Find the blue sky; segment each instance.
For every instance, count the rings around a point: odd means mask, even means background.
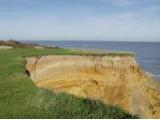
[[[160,41],[160,0],[0,0],[0,39],[9,39],[11,38],[21,40],[104,40],[129,41]]]

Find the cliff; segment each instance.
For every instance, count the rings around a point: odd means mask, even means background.
[[[4,48],[8,48],[6,47],[10,48],[8,47],[22,48],[32,48],[41,47],[45,47],[37,44],[32,44],[22,43],[18,41],[13,40],[3,41],[5,40],[0,40],[0,46],[4,46]]]
[[[104,103],[113,105],[117,105],[121,107],[125,110],[129,112],[142,118],[160,118],[160,90],[158,84],[143,72],[136,62],[134,57],[130,56],[102,56],[68,55],[54,55],[50,56],[46,56],[26,58],[27,61],[26,66],[26,70],[33,80],[37,86],[49,89],[55,92],[66,92],[66,93],[86,98],[103,101]]]

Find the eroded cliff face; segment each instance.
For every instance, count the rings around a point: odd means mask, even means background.
[[[82,97],[101,101],[107,104],[116,105],[120,106],[125,110],[133,114],[138,115],[143,118],[160,118],[160,90],[157,85],[155,81],[148,76],[144,74],[144,72],[140,69],[135,60],[134,57],[121,57],[115,56],[117,57],[103,56],[96,56],[62,55],[55,55],[51,56],[47,56],[27,58],[26,68],[30,73],[32,79],[37,86],[49,89],[55,92],[66,92],[66,93]]]

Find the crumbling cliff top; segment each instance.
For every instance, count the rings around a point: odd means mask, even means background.
[[[158,87],[154,81],[151,77],[146,75],[136,62],[134,56],[111,56],[103,55],[105,56],[83,55],[48,55],[50,56],[35,57],[27,58],[26,68],[29,72],[32,79],[37,86],[51,90],[55,92],[65,92],[77,96],[90,99],[99,100],[107,104],[116,105],[120,106],[125,110],[129,112],[142,118],[159,118],[160,114],[160,91]]]

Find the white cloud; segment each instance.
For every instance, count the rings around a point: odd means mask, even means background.
[[[19,1],[23,2],[27,4],[31,4],[35,5],[36,4],[40,4],[44,3],[45,0],[21,0]]]
[[[143,1],[141,0],[95,0],[96,1],[102,2],[105,3],[110,3],[117,6],[128,6],[135,5]],[[90,0],[92,1],[94,1],[92,0]]]
[[[160,39],[159,29],[160,27],[159,17],[153,14],[160,12],[160,7],[157,5],[151,5],[149,6],[141,7],[140,9],[132,10],[128,9],[124,9],[120,11],[114,11],[113,8],[109,8],[112,13],[106,12],[108,8],[100,10],[101,9],[98,5],[97,8],[88,7],[84,10],[78,13],[75,9],[71,9],[72,11],[68,10],[64,8],[64,14],[60,12],[56,13],[51,11],[55,11],[52,9],[46,12],[37,14],[29,12],[28,14],[24,14],[24,18],[22,17],[19,19],[0,19],[0,39],[4,36],[14,37],[16,39],[74,39],[85,39],[83,40],[96,39],[106,40],[111,39],[122,40],[137,39],[135,40],[144,39]],[[135,5],[140,3],[138,2],[144,0],[89,0],[92,1],[99,1],[103,3],[109,3],[120,7],[125,6],[130,6]],[[42,0],[38,1],[39,0],[23,0],[29,4],[41,4]],[[96,9],[98,9],[96,13],[92,13]],[[79,6],[82,7],[84,6]]]

